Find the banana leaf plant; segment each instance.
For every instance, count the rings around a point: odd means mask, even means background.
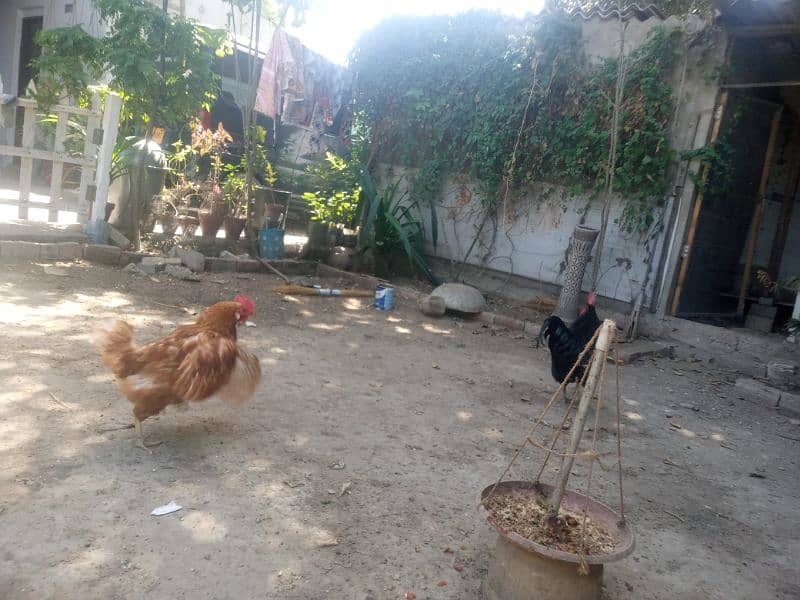
[[[409,199],[406,191],[398,195],[399,180],[378,191],[370,174],[365,170],[362,176],[362,190],[360,200],[360,210],[366,215],[361,232],[362,247],[370,243],[374,243],[376,254],[387,255],[397,251],[403,251],[408,259],[413,270],[418,270],[434,285],[439,285],[439,281],[432,272],[425,258],[424,251],[425,229],[421,216],[419,199]],[[438,235],[435,207],[431,202],[432,242],[436,247]]]

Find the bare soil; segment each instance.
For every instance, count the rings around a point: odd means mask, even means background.
[[[497,534],[476,512],[478,493],[498,476],[553,388],[546,349],[536,349],[530,337],[468,321],[422,317],[412,299],[400,295],[396,312],[377,312],[362,299],[281,297],[270,290],[282,282],[263,275],[207,274],[201,284],[133,276],[115,269],[76,263],[46,273],[43,265],[0,265],[0,599],[328,599],[398,599],[413,591],[418,599],[476,599]],[[791,599],[800,597],[796,557],[800,555],[798,454],[800,433],[797,417],[739,397],[732,386],[733,375],[707,363],[661,359],[622,368],[626,513],[638,539],[633,555],[605,569],[607,599]],[[257,397],[242,409],[209,402],[144,421],[145,436],[164,441],[151,455],[135,448],[129,403],[120,396],[87,340],[92,326],[101,317],[129,319],[141,340],[161,335],[191,318],[182,307],[202,307],[241,291],[255,298],[257,327],[241,329],[241,341],[261,356],[267,377]],[[592,496],[615,507],[615,473],[594,469]],[[542,454],[531,449],[510,478],[525,479],[535,474]],[[612,412],[601,413],[600,443],[613,450]],[[149,516],[152,509],[173,500],[185,508],[164,517]],[[578,464],[571,487],[582,490],[588,469]]]

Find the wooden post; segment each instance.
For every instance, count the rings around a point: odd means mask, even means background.
[[[105,216],[105,205],[107,201],[110,182],[110,175],[113,153],[117,137],[122,100],[119,95],[111,93],[106,97],[102,121],[103,140],[98,155],[96,175],[96,194],[92,210],[94,220]]]
[[[572,433],[559,474],[559,480],[550,499],[548,514],[549,518],[557,517],[571,472],[577,450],[578,450],[593,396],[599,381],[601,370],[607,359],[616,326],[613,321],[608,319],[603,322],[597,341],[589,373],[585,384],[572,427]]]
[[[780,267],[791,220],[795,199],[800,183],[800,144],[792,157],[793,165],[785,187],[777,229],[771,251],[768,267],[768,272],[773,280],[778,280],[780,271]],[[790,142],[800,143],[800,127],[796,123]]]
[[[97,147],[95,136],[100,124],[99,116],[101,109],[101,102],[99,94],[95,93],[92,98],[91,103],[92,112],[87,118],[86,135],[84,145],[84,158],[91,163],[82,167],[79,187],[78,210],[77,221],[82,224],[86,223],[89,217],[89,208],[96,195],[96,190],[94,186],[95,168],[96,163],[92,162],[96,159]],[[102,219],[102,212],[100,218]]]
[[[750,283],[753,258],[765,202],[765,193],[781,119],[784,106],[779,106],[775,111],[772,121],[758,191],[758,197],[749,229],[745,252],[745,262],[743,276],[739,293],[737,312],[739,316],[743,315],[746,302],[747,291]]]
[[[58,214],[61,202],[62,190],[63,170],[64,162],[57,157],[65,152],[64,144],[66,136],[66,132],[69,116],[67,112],[58,112],[54,146],[54,151],[56,154],[52,163],[50,190],[50,200],[48,221],[53,222],[58,222]]]
[[[22,156],[20,165],[18,219],[23,220],[28,220],[28,208],[32,178],[33,162],[33,158]],[[35,140],[35,108],[32,106],[25,106],[24,111],[22,137],[21,142],[23,149],[33,149]]]
[[[679,304],[689,264],[704,196],[702,191],[697,193],[692,211],[689,229],[687,233],[682,259],[674,292],[670,313],[674,315],[678,312]],[[708,142],[708,146],[713,146],[718,139],[723,118],[728,99],[728,92],[723,90],[720,94],[714,122]],[[709,175],[709,168],[704,164],[699,178],[703,185],[707,182]]]

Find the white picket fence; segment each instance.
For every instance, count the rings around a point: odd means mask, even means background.
[[[89,109],[58,104],[47,109],[47,113],[57,116],[53,148],[48,150],[35,148],[37,119],[42,112],[34,100],[23,98],[16,99],[17,106],[22,108],[24,113],[20,146],[0,145],[0,156],[20,157],[18,191],[18,219],[27,221],[29,208],[48,208],[48,221],[57,222],[59,210],[67,209],[63,196],[64,165],[80,167],[80,181],[77,193],[77,221],[84,224],[91,214],[93,218],[103,218],[108,191],[112,157],[118,131],[119,118],[122,101],[116,93],[107,95],[104,104],[98,94],[93,95]],[[33,160],[52,161],[49,195],[49,201],[31,199]],[[85,137],[82,150],[77,156],[68,154],[65,150],[69,120],[72,116],[86,117]]]

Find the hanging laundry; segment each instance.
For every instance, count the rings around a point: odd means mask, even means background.
[[[254,109],[274,119],[279,116],[282,123],[310,129],[318,133],[325,133],[341,121],[340,110],[350,101],[349,84],[344,69],[305,47],[297,38],[287,35],[282,29],[276,29],[264,60]]]
[[[302,96],[302,79],[298,81],[296,62],[291,49],[289,38],[283,29],[277,28],[274,32],[270,47],[264,59],[255,104],[255,110],[261,112],[274,120],[283,113],[284,94],[288,89],[290,94],[294,95],[290,88],[299,84],[301,98]]]

